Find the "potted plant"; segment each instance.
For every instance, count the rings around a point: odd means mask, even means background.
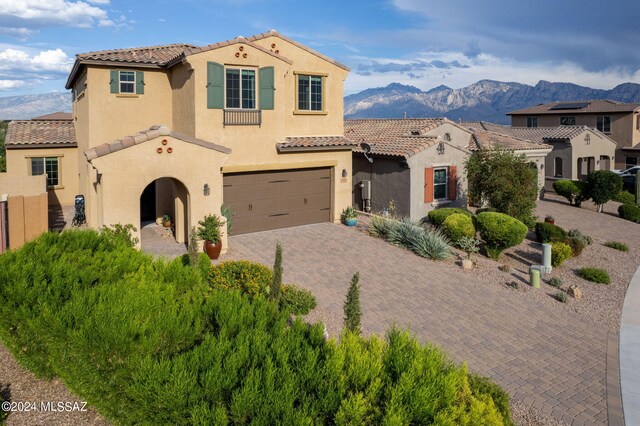
[[[352,206],[348,206],[342,211],[341,215],[341,219],[343,223],[347,226],[355,226],[357,223],[357,212]]]
[[[555,220],[553,216],[549,215],[548,214],[545,218],[545,222],[551,224],[555,224]]]
[[[199,225],[197,231],[197,236],[204,241],[204,251],[206,252],[210,259],[216,259],[219,257],[222,246],[221,238],[222,234],[221,227],[224,223],[216,214],[205,216],[203,220],[199,221]]]
[[[464,270],[471,270],[473,267],[473,262],[471,259],[471,254],[479,252],[479,241],[474,238],[466,236],[462,236],[458,241],[458,247],[462,250],[467,254],[466,258],[462,260],[462,265]]]
[[[165,228],[170,228],[171,226],[171,217],[169,214],[165,214],[162,218],[162,223]]]

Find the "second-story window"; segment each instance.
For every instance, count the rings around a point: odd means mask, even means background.
[[[125,94],[136,94],[135,82],[135,71],[119,71],[119,92]]]
[[[226,69],[226,108],[251,109],[256,109],[256,74],[255,70],[239,69]]]
[[[527,127],[530,128],[537,128],[538,126],[538,118],[536,117],[527,117]]]
[[[576,125],[576,117],[574,116],[561,116],[560,119],[560,125]]]
[[[323,111],[323,76],[305,75],[298,75],[298,100],[297,109],[301,111]]]
[[[596,126],[598,130],[604,133],[610,133],[611,131],[611,116],[597,116],[597,126]]]

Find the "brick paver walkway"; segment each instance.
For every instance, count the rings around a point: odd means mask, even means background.
[[[284,254],[284,280],[308,288],[314,292],[320,305],[341,316],[343,302],[351,275],[359,270],[361,277],[361,299],[363,310],[363,327],[382,334],[393,323],[409,328],[423,341],[429,341],[441,346],[459,362],[466,361],[471,370],[490,377],[507,389],[514,398],[572,425],[607,424],[606,377],[608,329],[542,305],[532,305],[513,297],[512,290],[484,281],[481,277],[454,267],[423,259],[409,252],[340,225],[326,223],[229,237],[234,258],[246,258],[272,266],[276,241],[282,243]]]

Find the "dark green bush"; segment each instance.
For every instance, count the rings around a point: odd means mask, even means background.
[[[640,207],[630,204],[619,205],[618,212],[620,217],[627,220],[640,223]]]
[[[566,293],[565,293],[561,291],[559,292],[557,292],[554,296],[555,299],[562,303],[564,303],[566,304],[568,299]]]
[[[602,211],[602,206],[609,201],[622,190],[622,179],[618,174],[608,170],[597,170],[589,173],[587,177],[586,186],[586,191],[589,197],[599,207],[599,211]]]
[[[609,241],[603,244],[606,246],[623,252],[628,252],[629,248],[627,244],[621,242],[615,241]]]
[[[593,241],[592,237],[583,233],[577,229],[572,229],[567,233],[568,237],[575,238],[581,241],[584,245],[585,246],[592,245]]]
[[[584,267],[578,270],[578,275],[584,279],[591,282],[605,284],[610,284],[610,277],[607,271],[603,269],[599,268]]]
[[[634,205],[636,204],[635,195],[627,191],[623,190],[622,190],[616,194],[612,199],[612,201],[621,202],[619,203],[626,204],[630,204]]]
[[[571,205],[579,207],[581,203],[589,198],[587,194],[586,187],[585,183],[580,181],[562,180],[558,180],[553,183],[553,188],[556,193],[561,196],[567,199]]]
[[[493,212],[483,212],[476,216],[478,228],[482,239],[485,241],[488,254],[493,258],[497,258],[501,252],[508,248],[522,243],[528,231],[526,225],[516,219],[505,214]]]
[[[441,208],[430,211],[427,215],[430,223],[437,227],[439,227],[450,215],[455,214],[461,214],[472,218],[473,214],[471,212],[465,209],[449,207]]]
[[[563,280],[559,277],[552,277],[548,282],[549,285],[556,288],[560,288],[563,284]]]
[[[273,278],[273,273],[269,267],[256,263],[243,260],[238,261],[227,261],[211,267],[209,278],[209,283],[213,288],[239,290],[253,298],[258,295],[266,295]]]
[[[293,314],[300,315],[306,315],[318,305],[315,296],[308,290],[299,288],[294,285],[283,285],[281,290],[283,305],[289,308]]]
[[[92,231],[72,231],[59,234],[48,233],[0,257],[0,338],[19,361],[40,376],[57,377],[114,424],[339,424],[347,420],[367,424],[500,424],[505,420],[496,408],[495,391],[471,390],[466,367],[453,365],[447,356],[430,345],[423,346],[407,332],[391,329],[386,341],[375,337],[365,339],[346,332],[338,342],[324,340],[322,324],[310,327],[299,319],[289,325],[289,313],[259,294],[250,299],[240,292],[210,287],[197,269],[182,265],[181,259],[171,262],[156,260],[131,248],[126,242],[111,239]]]
[[[552,242],[551,252],[552,256],[551,263],[553,267],[558,267],[562,265],[566,260],[572,257],[573,251],[571,246],[563,242]]]
[[[463,214],[454,213],[448,216],[441,225],[441,228],[444,234],[456,245],[461,238],[464,237],[474,238],[476,231],[471,216]]]
[[[547,243],[555,241],[564,241],[567,236],[567,232],[557,225],[544,222],[537,222],[535,225],[535,230],[536,236],[538,241],[542,243]]]
[[[577,257],[581,255],[585,247],[585,245],[584,240],[576,237],[567,237],[564,242],[571,248],[573,257]]]

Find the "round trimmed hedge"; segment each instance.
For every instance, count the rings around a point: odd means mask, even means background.
[[[467,237],[474,238],[476,231],[471,216],[459,213],[455,213],[448,216],[441,225],[441,228],[445,235],[455,244],[463,237]]]
[[[482,238],[486,243],[489,248],[500,251],[519,244],[523,241],[527,234],[528,230],[527,226],[519,220],[505,214],[496,212],[482,212],[476,216],[476,222]]]
[[[619,206],[618,211],[620,217],[627,220],[640,223],[640,207],[636,206],[632,204],[624,204]]]
[[[434,210],[428,212],[428,216],[429,222],[433,224],[434,226],[439,227],[450,215],[455,214],[462,214],[472,218],[473,214],[469,211],[464,209],[458,208],[448,207]]]
[[[553,188],[556,193],[561,196],[565,198],[569,201],[571,205],[580,206],[581,202],[588,199],[586,188],[586,184],[582,181],[562,180],[558,180],[553,183]]]
[[[552,254],[551,263],[553,267],[558,267],[562,265],[566,260],[572,257],[573,253],[573,249],[569,244],[562,242],[553,242],[551,250]]]
[[[537,222],[535,226],[535,231],[538,242],[545,243],[556,241],[564,241],[567,236],[567,232],[563,229],[557,225],[545,222]]]

